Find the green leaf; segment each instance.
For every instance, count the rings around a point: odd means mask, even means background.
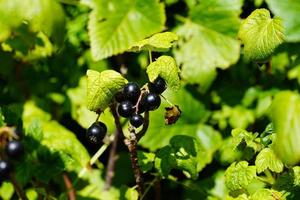
[[[94,122],[97,116],[97,114],[87,109],[86,102],[86,98],[81,98],[87,94],[87,79],[85,76],[80,79],[78,87],[68,89],[67,94],[70,99],[71,103],[71,112],[72,118],[78,122],[82,127],[87,128]],[[101,121],[107,125],[108,131],[108,132],[112,133],[115,129],[114,119],[110,112],[107,109],[105,112],[100,115],[99,121]]]
[[[203,103],[202,103],[190,93],[189,93],[187,89],[182,88],[176,93],[172,92],[168,89],[163,95],[170,101],[175,103],[179,105],[181,110],[183,111],[181,116],[177,122],[171,126],[166,126],[164,121],[164,117],[165,107],[169,106],[168,102],[163,101],[159,109],[154,112],[150,114],[150,120],[149,127],[146,134],[143,136],[139,142],[139,144],[146,148],[148,148],[152,151],[154,151],[167,145],[168,145],[171,138],[176,135],[187,135],[197,137],[197,133],[206,133],[212,137],[208,138],[220,138],[220,134],[210,127],[206,129],[203,128],[207,126],[200,125],[208,118],[209,113]],[[197,109],[197,115],[192,115],[187,113],[192,113]],[[220,140],[216,139],[217,140],[212,139],[212,141],[216,141],[216,145]]]
[[[48,37],[52,37],[59,45],[63,42],[64,28],[64,12],[62,7],[57,1],[49,0],[25,0],[21,1],[17,0],[13,0],[9,1],[1,0],[0,3],[0,12],[2,16],[0,20],[0,29],[1,27],[0,36],[0,41],[4,41],[9,37],[13,30],[15,28],[25,21],[29,24],[31,31],[36,32],[43,31]]]
[[[169,88],[170,88],[175,91],[179,90],[180,86],[179,72],[179,68],[176,64],[175,60],[172,57],[168,56],[160,56],[157,60],[151,63],[150,64],[147,68],[147,73],[150,81],[152,82],[159,76],[165,80]]]
[[[87,107],[89,110],[98,112],[99,111],[103,111],[112,103],[114,96],[127,82],[127,80],[119,73],[113,70],[107,70],[103,71],[100,73],[96,71],[92,70],[88,70],[87,73]]]
[[[150,153],[139,151],[138,152],[138,162],[140,167],[143,172],[144,173],[151,170],[152,169],[155,158],[155,154],[154,153]]]
[[[250,196],[250,199],[257,200],[284,200],[286,199],[284,193],[284,192],[277,191],[272,189],[260,189]]]
[[[226,200],[249,200],[248,196],[246,194],[242,194],[236,197],[228,196],[227,195]]]
[[[259,152],[259,153],[256,158],[255,163],[257,170],[258,173],[260,173],[267,169],[268,169],[274,172],[279,173],[283,171],[283,166],[284,168],[282,161],[278,159],[273,150],[269,148],[266,148]]]
[[[177,166],[175,167],[184,171],[188,172],[189,177],[193,178],[191,179],[196,179],[198,176],[198,172],[201,171],[206,164],[204,160],[202,159],[204,158],[206,153],[205,150],[201,144],[198,140],[194,138],[189,136],[178,135],[173,137],[170,141],[171,146],[174,151],[174,156],[176,160]]]
[[[162,32],[164,33],[159,33],[155,34],[149,38],[143,40],[136,43],[130,47],[128,51],[138,52],[143,50],[147,50],[161,52],[167,51],[172,47],[173,43],[173,42],[178,40],[178,36],[175,34],[171,32]]]
[[[4,126],[5,124],[5,119],[2,113],[2,110],[0,106],[0,127]]]
[[[241,12],[242,0],[206,0],[192,7],[189,14],[191,21],[189,20],[182,26],[179,27],[176,33],[179,36],[178,47],[174,52],[177,63],[182,66],[182,70],[181,77],[187,82],[193,84],[200,84],[200,88],[203,92],[207,90],[217,75],[216,70],[217,67],[224,69],[237,62],[240,54],[240,45],[236,38],[237,31],[240,23],[239,14]]]
[[[161,148],[156,155],[155,160],[155,165],[154,165],[156,169],[162,176],[163,177],[168,177],[169,173],[170,173],[171,169],[175,168],[177,163],[175,158],[173,149],[169,146],[164,146],[166,147]]]
[[[256,167],[254,166],[248,166],[248,162],[244,161],[243,161],[236,163],[237,162],[232,163],[227,169],[225,173],[225,183],[227,188],[230,192],[232,196],[237,196],[242,193],[246,192],[246,187],[257,177],[256,174]]]
[[[56,121],[55,121],[43,116],[48,116],[49,114],[45,112],[40,109],[32,102],[27,102],[24,106],[23,118],[24,126],[26,129],[26,136],[32,136],[33,139],[39,142],[39,146],[42,145],[44,153],[49,151],[50,154],[57,155],[55,158],[59,155],[59,157],[63,162],[66,168],[71,171],[73,170],[78,171],[86,166],[90,159],[88,152],[72,132],[65,128]],[[39,123],[35,123],[38,119]]]
[[[197,138],[192,137],[183,135],[176,135],[170,140],[170,144],[160,149],[155,158],[155,167],[158,171],[163,177],[167,177],[172,169],[179,169],[183,171],[188,178],[196,179],[199,171],[203,169],[205,165],[211,161],[208,155],[212,152],[207,151]]]
[[[125,51],[135,43],[157,32],[160,32],[164,27],[165,20],[164,5],[157,0],[138,0],[134,1],[130,0],[125,0],[121,1],[115,0],[110,1],[101,0],[94,3],[93,10],[90,15],[88,26],[91,43],[91,48],[92,54],[95,60],[99,60]]]
[[[184,182],[186,187],[183,191],[183,198],[181,199],[206,199],[210,200],[225,199],[226,193],[224,171],[220,170],[221,171],[218,171],[212,175],[204,179],[193,181],[189,180]]]
[[[300,161],[300,147],[298,143],[300,140],[300,99],[299,95],[290,91],[283,91],[276,94],[270,109],[270,117],[274,125],[274,129],[276,134],[276,139],[275,137],[274,145],[272,145],[273,149],[278,157],[286,164],[290,165],[294,165]]]
[[[300,20],[298,16],[300,11],[300,3],[299,1],[289,0],[267,0],[266,2],[271,10],[275,15],[280,17],[282,19],[285,30],[286,40],[290,42],[296,42],[300,41]]]
[[[0,188],[0,195],[1,199],[5,200],[9,200],[13,198],[12,197],[14,193],[14,189],[13,185],[9,182],[4,182]]]
[[[275,17],[272,19],[268,10],[264,9],[257,9],[251,13],[242,23],[239,31],[238,36],[244,44],[244,52],[246,59],[251,60],[258,61],[262,61],[266,59],[273,53],[277,46],[283,42],[284,38],[284,31],[281,20],[279,18]]]
[[[231,133],[233,137],[233,143],[236,149],[240,144],[241,144],[244,142],[246,143],[247,147],[249,147],[253,149],[256,152],[260,151],[261,147],[260,142],[258,137],[257,139],[258,133],[252,133],[242,129],[240,129],[236,128],[238,129],[233,129]]]

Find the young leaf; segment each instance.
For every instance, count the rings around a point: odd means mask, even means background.
[[[286,38],[287,41],[292,42],[299,42],[300,40],[300,24],[299,11],[300,3],[299,1],[289,0],[267,0],[266,2],[271,10],[275,15],[280,17],[282,19],[285,30]]]
[[[14,185],[13,187],[12,183],[8,182],[4,182],[0,188],[0,195],[1,199],[5,200],[9,200],[13,198],[12,197],[14,193]]]
[[[2,110],[0,106],[0,127],[4,126],[5,125],[5,121],[3,120],[5,120],[3,114],[2,115]]]
[[[189,14],[191,20],[187,20],[185,24],[179,27],[176,33],[179,35],[178,47],[174,52],[177,63],[182,66],[182,78],[189,83],[194,84],[200,84],[200,88],[203,92],[207,90],[217,75],[216,70],[217,67],[224,69],[237,62],[240,54],[240,45],[236,38],[236,36],[240,22],[239,13],[241,12],[242,2],[241,0],[205,0],[192,7],[191,8]]]
[[[273,150],[269,148],[266,148],[259,152],[259,153],[256,158],[255,163],[257,170],[258,173],[260,173],[267,169],[268,169],[274,172],[279,173],[283,171],[283,166],[284,168],[282,161],[278,159]]]
[[[168,87],[169,87],[173,90],[177,91],[180,87],[179,71],[179,67],[177,66],[175,61],[172,57],[168,56],[160,56],[157,60],[151,63],[150,64],[147,68],[147,73],[150,81],[152,82],[159,76],[164,79],[167,83]]]
[[[284,38],[284,30],[282,26],[282,23],[280,19],[276,17],[272,19],[268,10],[264,9],[258,9],[253,12],[246,19],[241,25],[238,36],[244,44],[244,52],[246,59],[250,60],[259,61],[263,61],[269,57],[273,53],[277,46],[283,42]]]
[[[258,133],[251,133],[245,130],[237,128],[238,129],[233,129],[231,133],[233,137],[233,143],[236,149],[242,142],[245,142],[247,146],[251,148],[255,151],[258,152],[261,148],[261,146],[258,140],[260,139],[256,139],[258,135]]]
[[[246,187],[257,177],[256,174],[256,167],[254,166],[248,166],[248,162],[244,161],[242,161],[238,163],[235,162],[230,165],[227,169],[225,173],[225,184],[227,188],[233,196],[238,196],[236,195],[246,191]]]
[[[178,36],[175,34],[171,32],[162,32],[164,33],[159,33],[155,34],[149,38],[143,40],[136,43],[130,47],[128,51],[138,52],[143,50],[147,50],[161,52],[167,51],[172,47],[173,43],[173,42],[178,40]]]
[[[111,70],[107,70],[103,71],[100,73],[96,71],[92,70],[88,70],[87,73],[87,107],[89,110],[98,112],[99,111],[104,111],[109,105],[112,101],[114,97],[114,96],[127,82],[127,80],[119,73],[115,71]]]
[[[284,163],[289,165],[293,165],[297,164],[300,160],[300,147],[298,141],[300,141],[300,99],[299,95],[293,92],[289,91],[282,91],[275,95],[275,97],[271,106],[270,113],[270,117],[274,125],[274,131],[275,129],[276,137],[274,143],[272,146],[274,150],[277,155]]]
[[[125,51],[133,44],[153,34],[162,30],[165,22],[164,5],[157,0],[138,0],[134,1],[130,0],[112,0],[110,1],[97,1],[94,6],[89,18],[88,26],[91,43],[91,48],[92,54],[95,60],[99,60]]]
[[[287,199],[285,197],[285,193],[283,190],[282,192],[271,189],[260,189],[250,196],[250,199],[257,200],[283,200]]]

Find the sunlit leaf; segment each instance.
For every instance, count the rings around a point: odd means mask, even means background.
[[[273,53],[277,46],[283,42],[284,38],[284,30],[282,26],[282,21],[276,17],[272,19],[268,10],[264,9],[257,9],[249,15],[241,25],[238,36],[244,44],[244,52],[246,59],[257,61],[262,61],[266,59]]]

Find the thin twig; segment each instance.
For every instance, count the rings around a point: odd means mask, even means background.
[[[138,163],[137,152],[137,141],[136,134],[134,129],[131,129],[130,132],[130,139],[125,139],[124,142],[128,148],[129,150],[131,162],[132,168],[134,172],[135,180],[137,187],[138,192],[140,197],[142,196],[143,192],[143,185],[142,172],[140,168]]]
[[[20,199],[24,200],[28,200],[28,198],[27,198],[25,193],[21,187],[18,183],[16,179],[14,174],[12,172],[10,175],[10,178],[16,192],[20,198]]]
[[[159,178],[157,177],[155,177],[150,183],[149,185],[145,190],[143,194],[140,199],[141,200],[143,200],[144,199],[146,195],[149,191],[154,185],[158,180],[159,182]]]
[[[65,172],[62,174],[63,178],[67,191],[68,195],[68,199],[71,200],[76,200],[76,193],[73,187],[73,186],[72,182],[70,178],[66,172]]]
[[[114,135],[114,139],[110,150],[109,159],[106,174],[104,190],[109,190],[111,186],[113,177],[114,177],[115,161],[116,163],[117,158],[116,154],[117,150],[118,139],[121,134],[123,135],[122,126],[120,122],[119,116],[116,111],[116,107],[115,105],[111,107],[111,112],[113,116],[115,121],[116,131]]]

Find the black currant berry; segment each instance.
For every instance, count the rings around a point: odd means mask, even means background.
[[[146,110],[151,111],[149,110],[154,110],[158,108],[160,106],[161,102],[160,96],[154,93],[150,93],[146,94],[143,98],[142,102],[142,106],[144,106]]]
[[[107,128],[105,124],[101,122],[94,122],[87,130],[87,135],[86,135],[89,142],[96,144],[100,144],[105,136],[107,131]]]
[[[126,85],[125,86],[123,89],[123,93],[125,100],[131,101],[134,105],[136,103],[139,97],[141,92],[139,86],[135,83],[131,82]]]
[[[11,166],[9,162],[2,160],[0,160],[0,179],[3,179],[8,178],[9,174],[11,170]]]
[[[17,141],[10,141],[6,146],[5,148],[7,155],[13,158],[17,158],[17,157],[21,156],[24,150],[23,145],[22,146],[21,142]]]
[[[152,92],[158,94],[162,94],[166,89],[166,83],[164,79],[160,77],[157,77],[152,84],[152,82],[150,82],[148,83],[148,87],[151,93]]]
[[[129,101],[124,101],[120,103],[118,107],[118,112],[120,116],[127,118],[131,116],[134,112],[134,108],[132,103]]]
[[[124,96],[122,92],[118,92],[115,96],[115,100],[119,103],[120,103],[125,100]]]
[[[134,114],[130,119],[130,124],[135,127],[137,128],[141,126],[143,124],[144,120],[143,116],[139,114]]]

